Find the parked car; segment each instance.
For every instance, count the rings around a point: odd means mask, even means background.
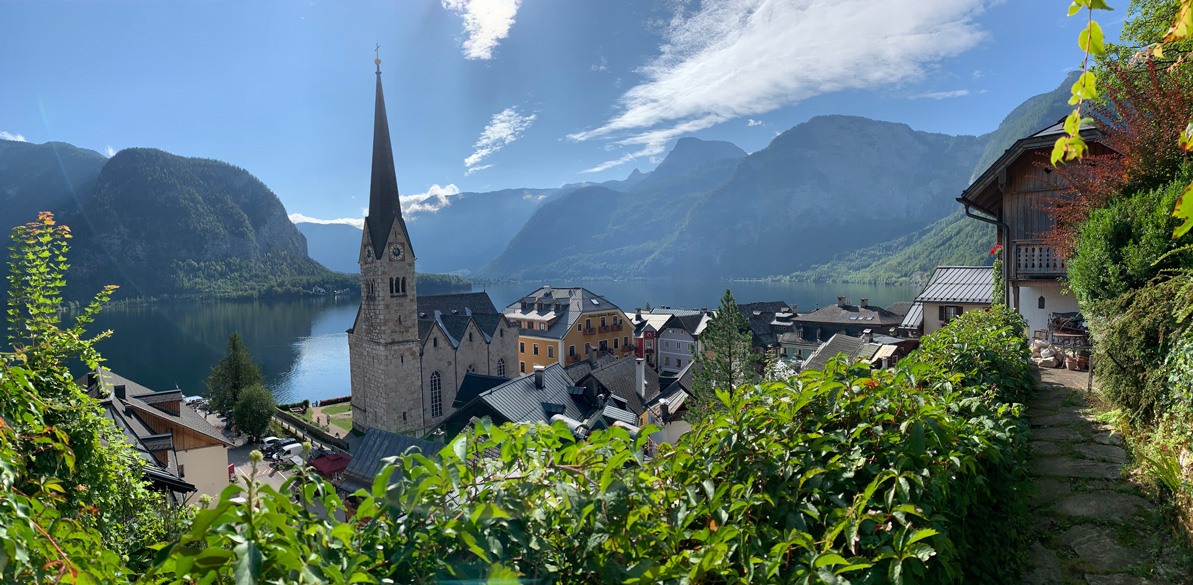
[[[269,436],[262,439],[260,444],[260,448],[263,452],[274,444],[282,440],[280,437]]]
[[[265,456],[270,457],[274,455],[283,448],[297,443],[297,439],[291,438],[286,438],[274,443],[266,449],[263,453]]]
[[[296,442],[283,446],[274,453],[273,457],[275,460],[282,461],[288,460],[293,456],[301,456],[304,450],[302,444]]]

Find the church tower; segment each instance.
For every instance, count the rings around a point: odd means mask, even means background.
[[[419,367],[417,310],[415,284],[415,258],[400,207],[399,195],[381,82],[380,61],[377,57],[375,119],[369,209],[365,222],[358,260],[361,274],[361,303],[353,328],[348,331],[350,356],[353,427],[359,430],[377,428],[392,432],[420,432],[424,427],[424,410]]]

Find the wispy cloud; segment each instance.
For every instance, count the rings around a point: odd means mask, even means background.
[[[117,152],[112,146],[108,145],[105,149],[105,155],[109,158],[113,157],[116,153]]]
[[[0,131],[0,140],[5,140],[21,142],[27,142],[24,136],[20,134],[15,134],[4,131]]]
[[[491,167],[492,165],[478,165],[481,161],[521,137],[526,130],[532,125],[537,116],[533,114],[524,116],[518,113],[515,107],[510,107],[494,115],[474,145],[475,151],[464,160],[468,175],[480,170]]]
[[[594,72],[602,72],[607,70],[608,63],[605,56],[601,55],[599,58],[599,63],[590,66],[590,70]]]
[[[451,204],[450,197],[457,196],[460,192],[459,188],[453,184],[442,186],[435,184],[429,188],[427,192],[408,196],[401,196],[400,201],[403,214],[412,215],[420,213],[434,213]]]
[[[763,125],[763,122],[759,120],[752,119],[748,119],[747,125],[750,127],[760,126]]]
[[[694,12],[681,5],[665,29],[658,55],[637,71],[646,79],[624,93],[618,101],[619,112],[598,128],[568,135],[574,141],[603,139],[630,152],[585,171],[594,172],[661,153],[669,140],[736,118],[761,114],[822,94],[846,90],[882,87],[922,79],[929,64],[971,48],[985,35],[972,20],[982,9],[982,0],[890,0],[879,3],[863,0],[820,2],[769,0],[731,0],[703,3]]]
[[[463,20],[468,39],[463,42],[462,46],[465,57],[471,60],[487,60],[492,58],[493,51],[502,39],[507,38],[522,0],[441,0],[442,7],[460,16]]]
[[[299,213],[293,213],[288,216],[291,222],[295,224],[302,223],[325,224],[342,224],[352,226],[363,230],[364,218],[350,218],[322,219],[309,217]]]
[[[945,91],[924,93],[910,96],[910,99],[929,99],[940,100],[966,96],[970,94],[969,90],[962,89],[962,90]]]

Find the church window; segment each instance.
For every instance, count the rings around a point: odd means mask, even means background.
[[[554,358],[554,350],[553,352],[554,346],[549,345],[547,348],[547,357],[552,358]]]
[[[389,278],[389,291],[390,295],[391,295],[395,294],[394,287],[394,280],[391,276],[391,278]]]
[[[496,370],[498,376],[505,377],[505,361],[502,357],[497,363]]]
[[[442,404],[441,381],[440,373],[437,371],[431,375],[430,382],[431,410],[432,417],[438,417],[442,415]]]
[[[406,283],[406,278],[402,276],[401,283],[401,292],[402,294],[406,294],[407,290]]]
[[[469,364],[466,369],[466,373],[475,373],[476,369],[474,364]]]
[[[499,332],[499,337],[504,338],[504,329],[500,329]]]
[[[438,347],[438,340],[437,336],[432,338],[433,342],[433,347]]]
[[[535,343],[534,345],[533,343],[533,355],[539,355],[539,344]]]
[[[473,341],[473,333],[470,331],[468,334],[468,341],[471,342]]]

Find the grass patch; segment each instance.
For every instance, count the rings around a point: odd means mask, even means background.
[[[350,431],[352,428],[352,418],[350,417],[331,418],[331,423],[336,426],[346,431]]]
[[[342,403],[324,407],[322,410],[323,414],[334,415],[349,412],[351,409],[351,403]]]

